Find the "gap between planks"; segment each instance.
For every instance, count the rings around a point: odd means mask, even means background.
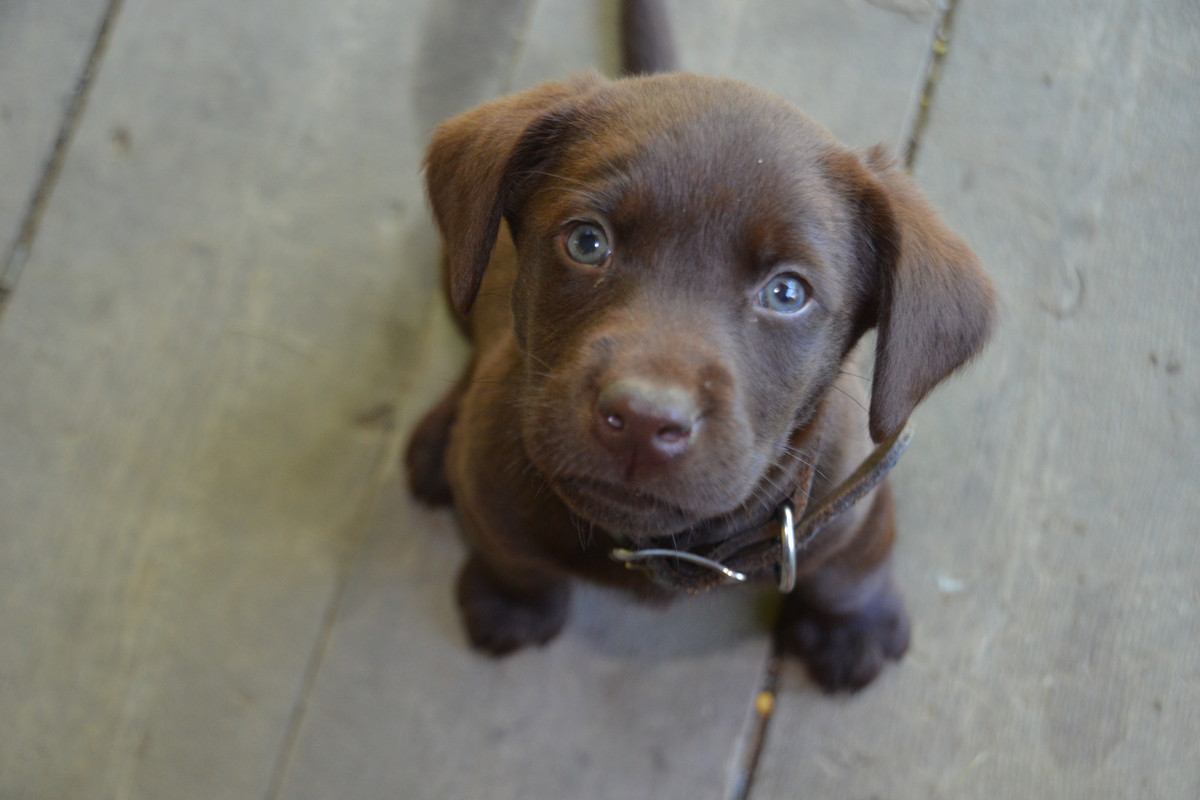
[[[948,52],[955,14],[960,0],[945,0],[939,6],[937,19],[934,26],[930,48],[926,55],[921,84],[910,119],[909,129],[904,141],[903,161],[905,169],[910,173],[914,170],[922,138],[929,121],[933,102],[947,52]]]
[[[286,721],[281,746],[272,768],[265,797],[269,800],[276,800],[281,793],[307,711],[308,704],[328,651],[350,579],[366,539],[369,519],[386,481],[396,479],[392,466],[398,458],[400,436],[398,432],[391,432],[384,441],[372,484],[358,511],[351,518],[348,524],[351,535],[336,572],[334,586],[330,600],[322,616],[315,642],[307,660],[295,701]]]
[[[15,291],[20,274],[31,253],[41,220],[57,182],[72,140],[82,118],[90,91],[107,48],[124,0],[110,0],[96,30],[88,56],[73,88],[49,154],[39,175],[12,245],[0,263],[0,316],[4,312]]]
[[[322,619],[321,628],[303,676],[296,703],[288,719],[281,748],[269,781],[266,800],[279,800],[306,714],[308,701],[325,659],[348,582],[364,539],[361,533],[351,542],[337,578],[334,592]],[[726,800],[751,800],[757,769],[769,735],[783,664],[779,633],[776,629],[771,648],[763,664],[760,685],[753,698],[752,714],[741,741],[735,743],[735,765],[725,791]],[[96,61],[102,53],[113,13],[124,0],[112,0],[93,50],[43,178],[14,248],[0,276],[0,314],[13,288],[9,276],[15,255],[27,256],[28,250],[19,251],[27,233],[30,243],[36,234],[37,216],[53,184],[89,86]],[[953,21],[959,0],[948,0],[940,5],[913,110],[904,143],[904,167],[911,172],[915,165],[949,44]],[[373,507],[384,481],[395,477],[388,463],[397,457],[399,437],[385,449],[378,480],[351,525],[361,532],[366,529],[365,519]],[[530,0],[502,86],[502,93],[512,92],[517,70],[540,0]]]
[[[359,512],[350,522],[354,535],[339,567],[331,600],[322,617],[321,626],[304,671],[297,697],[287,721],[281,746],[270,776],[265,800],[278,800],[284,788],[288,770],[293,760],[310,699],[329,649],[333,633],[354,568],[363,547],[370,514],[374,511],[378,497],[387,481],[400,479],[393,468],[399,461],[406,435],[399,429],[390,434],[377,469],[374,483]],[[529,0],[506,70],[506,75],[501,85],[501,95],[513,91],[517,71],[540,0]],[[3,295],[0,293],[0,311],[3,307]]]
[[[742,741],[737,743],[737,766],[727,785],[726,800],[752,800],[754,783],[758,767],[770,733],[770,725],[775,708],[784,655],[781,646],[781,633],[777,622],[772,641],[772,646],[763,667],[760,687],[753,700],[754,708],[750,723]],[[920,90],[916,97],[908,133],[904,138],[904,167],[910,174],[914,170],[919,153],[921,140],[927,127],[933,102],[947,52],[948,53],[955,12],[960,0],[946,0],[939,8],[923,70]]]

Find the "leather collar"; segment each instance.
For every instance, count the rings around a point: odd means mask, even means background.
[[[912,428],[907,424],[902,430],[879,444],[851,475],[815,504],[810,501],[816,468],[810,463],[803,464],[796,478],[796,488],[791,497],[772,510],[769,518],[714,539],[711,532],[699,529],[656,542],[651,540],[649,546],[635,550],[615,547],[609,555],[630,568],[644,569],[655,582],[676,590],[699,592],[729,581],[739,582],[772,577],[784,593],[794,587],[796,561],[800,554],[810,555],[822,533],[834,519],[852,507],[882,481],[899,460],[912,438]]]

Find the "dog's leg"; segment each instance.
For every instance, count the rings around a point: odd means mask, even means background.
[[[415,497],[433,507],[452,505],[454,499],[445,471],[445,457],[451,429],[457,416],[458,408],[465,384],[465,376],[424,416],[411,435],[405,455],[405,462],[410,488]]]
[[[470,642],[475,648],[496,656],[504,656],[528,645],[542,645],[554,638],[564,626],[568,614],[570,590],[567,579],[544,574],[522,571],[521,575],[506,574],[477,552],[472,552],[460,573],[457,585],[457,597]]]
[[[909,618],[891,575],[890,554],[894,537],[894,511],[889,488],[885,482],[876,493],[866,519],[847,548],[802,581],[783,603],[779,631],[783,648],[802,657],[812,678],[826,691],[858,691],[876,677],[888,660],[899,660],[908,648],[910,633]]]

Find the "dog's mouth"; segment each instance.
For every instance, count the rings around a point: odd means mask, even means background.
[[[632,486],[612,483],[588,477],[561,477],[553,482],[554,490],[573,512],[586,519],[592,520],[609,529],[610,533],[626,538],[640,538],[650,535],[668,534],[685,528],[694,522],[693,515],[679,505],[657,495]]]
[[[567,478],[560,481],[560,489],[570,494],[578,494],[588,499],[634,511],[646,511],[651,510],[684,513],[680,507],[658,496],[634,487],[616,484],[591,478]]]
[[[682,496],[668,495],[639,483],[616,481],[585,474],[560,474],[548,481],[553,490],[572,513],[603,528],[620,540],[642,543],[702,529],[719,538],[721,534],[757,521],[765,513],[774,511],[795,489],[796,475],[803,459],[778,457],[774,459],[764,458],[762,467],[752,463],[747,472],[756,476],[743,491],[739,489],[741,482],[729,476],[721,483],[699,485],[688,484],[666,487],[677,490]]]

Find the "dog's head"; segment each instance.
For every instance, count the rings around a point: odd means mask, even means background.
[[[665,75],[610,82],[591,75],[547,85],[476,108],[440,126],[427,157],[428,192],[446,247],[452,301],[462,314],[472,307],[503,219],[511,230],[520,261],[512,301],[515,335],[524,360],[519,423],[528,455],[570,508],[616,533],[661,535],[737,508],[753,497],[788,453],[790,437],[816,415],[847,354],[866,330],[879,329],[868,428],[877,442],[898,430],[930,389],[979,350],[988,334],[994,306],[990,285],[967,246],[941,223],[907,178],[876,150],[861,159],[786,102],[737,82],[684,75]]]

